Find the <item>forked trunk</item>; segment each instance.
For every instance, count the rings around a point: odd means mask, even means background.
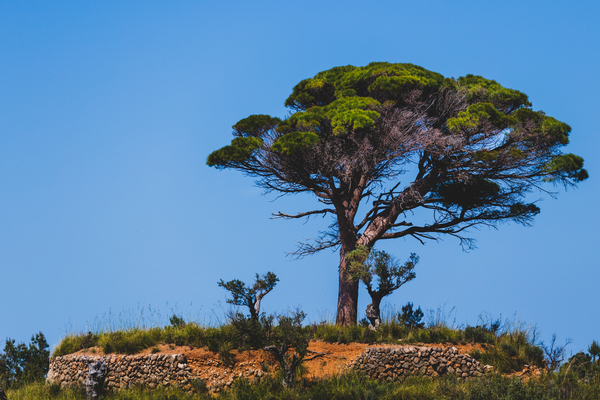
[[[340,252],[339,283],[338,299],[336,323],[337,325],[346,326],[355,325],[357,321],[358,294],[359,282],[351,279],[347,269],[347,265],[346,254],[355,249],[355,243],[345,243],[342,241]]]

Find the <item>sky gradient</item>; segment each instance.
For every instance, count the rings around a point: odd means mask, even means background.
[[[424,246],[413,240],[391,241],[380,247],[403,260],[413,251],[422,259],[415,271],[418,277],[385,300],[397,309],[409,301],[426,309],[444,309],[456,325],[477,323],[479,314],[512,318],[537,325],[546,341],[553,334],[574,340],[568,352],[583,350],[594,340],[600,340],[598,247],[600,142],[597,130],[600,57],[600,3],[588,0],[570,4],[560,1],[451,2],[439,1],[305,1],[284,2],[133,1],[127,2],[24,1],[0,2],[0,329],[1,351],[5,337],[24,342],[41,330],[53,348],[65,334],[140,322],[164,324],[173,311],[206,324],[217,323],[224,317],[226,292],[217,286],[218,279],[251,281],[255,273],[275,272],[282,281],[263,301],[263,311],[278,312],[301,305],[311,322],[334,318],[337,299],[337,254],[328,251],[297,261],[285,256],[299,240],[308,239],[327,226],[328,220],[290,221],[270,219],[272,212],[308,211],[317,204],[313,197],[301,195],[276,199],[253,186],[253,179],[233,171],[219,171],[206,165],[207,154],[231,142],[231,125],[253,113],[285,117],[289,111],[282,105],[296,83],[334,66],[367,64],[373,61],[409,62],[450,77],[477,74],[526,93],[535,108],[572,126],[571,143],[564,150],[582,156],[591,177],[576,189],[548,188],[559,192],[558,199],[532,192],[541,209],[533,227],[505,224],[497,230],[471,230],[479,248],[465,253],[453,238]],[[359,313],[363,317],[369,296],[361,287]]]

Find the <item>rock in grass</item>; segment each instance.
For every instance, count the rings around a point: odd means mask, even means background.
[[[87,398],[89,400],[97,400],[99,397],[103,388],[103,384],[107,373],[107,365],[104,358],[103,359],[90,363],[88,360],[88,374],[87,379],[85,385],[86,386]]]

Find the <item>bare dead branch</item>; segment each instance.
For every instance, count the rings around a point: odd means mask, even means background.
[[[321,210],[318,210],[300,213],[294,215],[282,213],[282,212],[273,213],[272,216],[273,215],[272,219],[284,218],[285,219],[294,219],[306,217],[310,217],[311,215],[322,214],[323,214],[324,217],[327,213],[330,213],[335,214],[335,210],[331,209],[325,209]]]

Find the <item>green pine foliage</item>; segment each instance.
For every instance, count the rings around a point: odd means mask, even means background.
[[[557,179],[557,177],[571,178],[576,182],[580,182],[588,178],[589,176],[586,170],[582,169],[583,165],[583,158],[569,153],[556,157],[543,168],[551,175],[546,180],[551,182]]]
[[[23,343],[16,344],[14,339],[6,339],[4,350],[0,355],[0,387],[5,388],[17,387],[24,384],[41,380],[46,376],[49,368],[49,357],[48,344],[43,334],[40,332],[32,336],[29,346]]]
[[[596,356],[597,358],[600,354],[600,346],[596,340],[593,340],[589,347],[588,348],[588,352],[592,358],[592,362],[596,362]]]
[[[466,110],[458,112],[456,116],[448,116],[445,122],[447,130],[461,135],[470,131],[475,135],[487,124],[502,132],[513,132],[512,138],[498,150],[504,155],[541,141],[552,147],[564,146],[569,143],[570,126],[531,108],[528,96],[520,91],[503,87],[496,81],[469,74],[456,80],[411,64],[396,64],[384,62],[375,62],[363,67],[348,66],[332,68],[302,81],[295,86],[292,93],[285,102],[285,106],[297,111],[284,120],[266,115],[253,115],[241,120],[233,126],[235,137],[230,144],[212,153],[208,158],[207,165],[219,168],[233,167],[250,159],[263,144],[261,137],[265,137],[269,131],[276,131],[279,135],[265,150],[289,155],[313,146],[329,135],[343,135],[375,126],[381,115],[382,107],[386,104],[402,109],[406,96],[411,90],[419,90],[421,98],[440,93],[445,89],[458,90],[464,92],[468,105]],[[561,161],[554,161],[560,154],[555,154],[550,162],[538,173],[550,180],[572,180],[579,183],[588,177],[580,157],[575,161],[571,158]],[[516,133],[533,124],[535,129],[527,128],[527,137],[518,137]]]
[[[276,152],[285,154],[287,155],[295,153],[299,151],[304,148],[309,147],[315,144],[319,141],[319,136],[311,132],[299,132],[295,131],[284,135],[276,142],[272,146],[272,150]]]
[[[398,316],[399,321],[404,324],[407,328],[412,329],[424,328],[424,323],[421,321],[424,315],[420,307],[414,310],[413,309],[413,302],[409,302],[404,306],[402,308],[402,312]]]
[[[263,142],[260,138],[252,137],[238,137],[232,140],[231,145],[226,146],[219,150],[213,153],[208,157],[207,164],[218,168],[224,168],[230,163],[242,162],[250,157],[254,151],[262,146]]]

